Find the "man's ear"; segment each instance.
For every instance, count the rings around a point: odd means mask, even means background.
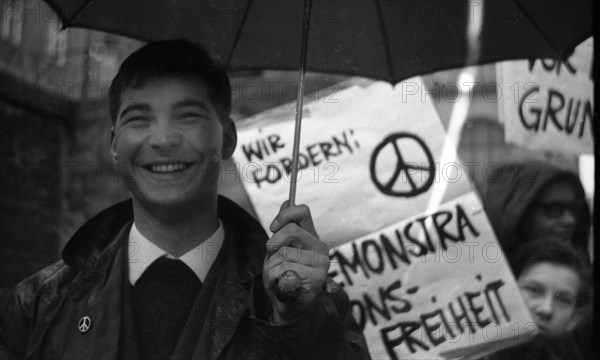
[[[114,127],[115,126],[111,127],[110,136],[110,151],[113,157],[113,161],[116,165],[118,161],[116,149],[115,135],[115,131]]]
[[[235,125],[232,119],[228,118],[223,124],[223,150],[222,154],[224,159],[229,159],[233,155],[235,148],[237,144],[237,133]]]

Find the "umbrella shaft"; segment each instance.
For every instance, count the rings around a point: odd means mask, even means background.
[[[300,65],[299,74],[299,82],[296,106],[296,110],[295,127],[293,147],[292,162],[291,176],[289,198],[289,206],[295,205],[296,186],[297,184],[299,149],[300,145],[301,129],[304,90],[303,92],[307,52],[308,40],[310,25],[312,0],[305,0],[304,8],[303,21]]]
[[[298,93],[297,95],[294,140],[293,146],[292,165],[290,187],[288,206],[295,206],[295,199],[298,169],[299,148],[300,142],[302,113],[303,101],[303,90],[307,49],[308,39],[310,24],[312,0],[305,0],[304,8],[303,21],[302,38]],[[282,289],[284,284],[281,277],[278,281],[278,285],[276,288],[276,295],[279,300],[285,303],[291,303],[295,301],[299,294],[300,290],[300,275],[293,270],[289,270],[288,278],[297,280],[292,285],[288,284],[286,288],[288,291],[284,293]]]

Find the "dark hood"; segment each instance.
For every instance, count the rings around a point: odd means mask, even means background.
[[[576,173],[561,169],[546,163],[537,161],[529,161],[501,164],[490,170],[479,188],[484,207],[500,243],[506,253],[510,254],[524,239],[519,238],[517,229],[524,214],[536,198],[541,189],[549,182],[559,178],[567,181],[573,185],[578,197],[585,198],[585,193],[582,185]],[[574,246],[581,249],[587,249],[589,230],[591,223],[591,214],[586,204],[586,211],[578,220],[572,241]]]

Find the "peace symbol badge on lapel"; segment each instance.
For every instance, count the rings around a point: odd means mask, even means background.
[[[79,321],[78,324],[78,328],[81,333],[86,333],[91,327],[91,318],[87,316],[83,316]]]

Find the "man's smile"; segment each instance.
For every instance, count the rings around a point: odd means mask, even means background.
[[[152,164],[143,166],[144,168],[153,173],[169,173],[180,172],[186,169],[190,166],[190,163],[177,162],[179,163],[174,163]]]

